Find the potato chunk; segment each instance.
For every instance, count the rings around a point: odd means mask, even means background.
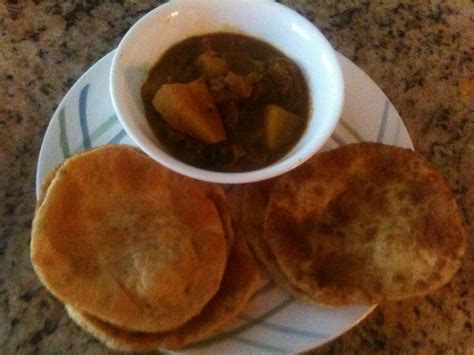
[[[152,102],[157,111],[159,112],[168,124],[178,131],[191,136],[202,142],[210,144],[219,142],[226,139],[226,133],[222,121],[215,104],[210,95],[204,81],[200,79],[186,84],[166,84],[162,85],[155,95]]]
[[[275,150],[290,142],[299,124],[299,117],[296,115],[284,109],[277,105],[271,104],[264,107],[264,122],[266,143],[268,148],[272,150]]]
[[[229,71],[229,66],[225,59],[218,56],[212,51],[207,51],[199,55],[196,62],[200,70],[205,76],[207,78],[211,78],[219,76],[223,76]]]

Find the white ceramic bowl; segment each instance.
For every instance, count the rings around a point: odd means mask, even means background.
[[[303,163],[322,147],[337,125],[343,104],[344,87],[341,69],[334,50],[322,34],[306,19],[292,10],[277,3],[266,1],[189,1],[175,0],[158,7],[143,17],[129,30],[120,43],[112,63],[110,84],[112,101],[118,117],[126,132],[146,154],[171,170],[196,179],[221,183],[243,183],[264,180],[284,173]],[[192,36],[224,31],[246,34],[269,43],[280,50],[295,61],[301,68],[306,78],[310,91],[312,111],[307,128],[301,139],[287,155],[271,165],[254,171],[238,173],[224,173],[205,170],[194,167],[180,161],[168,154],[153,133],[144,115],[144,108],[140,94],[140,90],[151,68],[170,47],[184,39]]]

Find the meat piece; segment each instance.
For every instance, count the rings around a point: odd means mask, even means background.
[[[238,123],[239,115],[239,110],[237,106],[234,101],[227,101],[220,105],[219,106],[219,110],[221,114],[226,128],[236,128]]]
[[[247,98],[251,95],[253,87],[251,82],[245,77],[236,74],[231,71],[225,77],[224,81],[232,91],[236,93],[243,98]]]

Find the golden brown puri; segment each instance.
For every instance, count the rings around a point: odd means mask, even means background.
[[[232,224],[232,219],[230,207],[227,195],[224,191],[219,185],[213,184],[208,184],[208,188],[207,197],[214,202],[215,205],[219,214],[223,229],[225,234],[227,251],[229,255],[234,239],[234,232]]]
[[[374,143],[364,143],[344,146],[334,150],[316,155],[307,163],[279,179],[272,191],[264,222],[264,239],[275,257],[280,268],[293,286],[304,291],[308,296],[317,302],[332,304],[367,303],[402,299],[427,293],[447,283],[460,266],[466,247],[466,235],[455,201],[447,184],[434,168],[419,154],[410,150]]]
[[[230,188],[225,185],[221,186],[214,184],[207,184],[207,197],[214,202],[218,211],[226,237],[227,247],[228,252],[229,252],[233,242],[234,236],[234,230],[233,232],[231,213],[227,195],[224,191],[224,188]],[[40,195],[37,202],[37,209],[41,205],[46,195],[47,191],[57,172],[63,163],[62,163],[47,174],[41,186]],[[145,155],[145,154],[137,148],[135,148],[138,153]],[[83,154],[97,148],[92,149],[82,153]]]
[[[63,161],[59,164],[53,169],[45,176],[40,188],[40,193],[38,197],[36,208],[38,208],[42,203],[46,195],[47,191],[55,176],[60,167],[64,164],[65,161]],[[83,154],[87,154],[96,149],[100,149],[102,147],[94,147],[94,148],[84,151],[74,156],[74,158],[76,158]],[[136,151],[141,154],[145,155],[142,151],[137,148],[135,148]]]
[[[265,268],[269,275],[278,285],[299,298],[309,302],[314,302],[301,290],[290,284],[287,277],[280,269],[269,247],[263,238],[263,226],[266,208],[268,204],[271,190],[275,184],[275,179],[256,183],[246,184],[243,189],[240,201],[241,207],[237,224],[250,246],[256,256]]]
[[[95,317],[80,311],[72,306],[66,306],[69,315],[77,324],[96,337],[112,349],[124,351],[151,351],[160,348],[174,350],[204,340],[215,334],[241,313],[244,308],[259,286],[259,277],[256,261],[241,235],[237,234],[231,251],[220,289],[217,293],[198,315],[177,329],[163,333],[131,332],[114,326],[102,321]]]
[[[62,165],[62,163],[59,165],[51,171],[45,176],[44,180],[41,185],[40,190],[40,194],[37,201],[36,206],[36,210],[38,209],[43,202],[46,195],[48,189],[53,180],[56,175],[57,172]]]
[[[115,145],[98,148],[69,159],[58,169],[36,214],[33,225],[31,248],[32,263],[43,284],[61,301],[122,327],[140,331],[162,331],[176,328],[198,313],[218,290],[227,260],[226,239],[217,207],[209,196],[209,185],[176,174],[162,167],[132,147]]]
[[[234,224],[240,220],[241,206],[242,195],[243,185],[222,185],[222,187],[225,192],[226,197],[228,202],[231,218]]]

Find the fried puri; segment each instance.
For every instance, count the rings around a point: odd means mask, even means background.
[[[66,307],[68,313],[75,322],[91,334],[95,336],[111,348],[122,351],[151,351],[159,348],[173,350],[204,340],[215,334],[231,321],[241,312],[260,284],[257,264],[244,239],[237,233],[230,254],[227,267],[225,271],[221,286],[218,292],[204,308],[201,313],[182,326],[169,332],[157,333],[131,332],[110,324],[68,305]]]
[[[177,328],[199,313],[217,291],[221,282],[227,260],[227,242],[233,238],[228,230],[230,223],[221,221],[219,198],[223,193],[215,186],[183,177],[164,168],[133,148],[121,145],[101,147],[73,157],[62,164],[52,178],[48,178],[49,187],[42,189],[47,192],[37,209],[33,225],[31,247],[32,263],[43,284],[61,301],[107,322],[126,329],[145,332],[165,331]]]
[[[455,200],[447,183],[421,155],[410,150],[374,143],[363,143],[344,146],[334,150],[318,154],[305,164],[279,179],[271,193],[265,217],[263,240],[279,269],[294,289],[300,290],[312,300],[319,303],[335,305],[357,303],[372,303],[423,295],[447,283],[460,266],[466,247],[466,236]]]
[[[237,220],[237,224],[241,230],[252,250],[266,270],[271,278],[281,287],[295,296],[308,302],[315,302],[310,298],[301,290],[289,283],[288,279],[285,274],[281,271],[275,258],[267,243],[264,241],[263,236],[264,231],[263,226],[266,210],[271,192],[276,179],[245,185],[241,192],[242,195],[239,201],[240,205],[240,209]]]

